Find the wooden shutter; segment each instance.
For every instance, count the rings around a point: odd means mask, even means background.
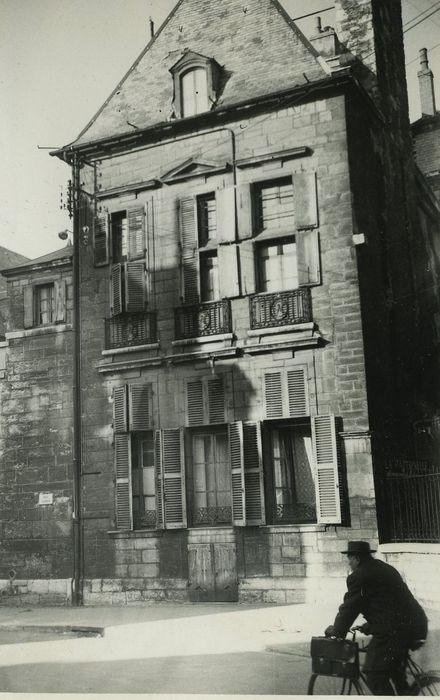
[[[133,524],[132,515],[132,497],[131,474],[131,459],[130,438],[129,434],[117,434],[114,439],[115,471],[116,475],[115,490],[115,494],[116,528],[125,530],[132,529]]]
[[[315,481],[317,516],[317,523],[336,524],[341,523],[341,511],[338,469],[338,458],[336,428],[334,416],[318,416],[312,417],[312,442],[315,465]]]
[[[243,184],[238,186],[237,187],[237,221],[238,235],[239,241],[253,237],[253,219],[252,212],[253,208],[251,184]]]
[[[164,528],[164,505],[163,490],[162,467],[162,431],[156,430],[154,438],[154,452],[155,474],[156,498],[156,526],[159,530]]]
[[[182,259],[182,268],[183,282],[182,287],[184,302],[189,304],[199,302],[199,262],[198,255],[197,224],[195,198],[192,197],[180,200],[179,215],[181,245]]]
[[[218,248],[218,258],[220,298],[227,298],[239,296],[238,262],[237,257],[237,245],[220,245]]]
[[[34,323],[34,290],[32,286],[25,286],[23,292],[23,302],[24,324],[24,328],[28,328],[33,327]]]
[[[241,242],[239,247],[240,259],[241,287],[241,293],[244,295],[255,294],[256,288],[255,261],[254,244],[252,240]]]
[[[137,262],[129,262],[125,264],[125,289],[126,311],[134,313],[145,311],[146,293],[145,264],[142,260]]]
[[[194,426],[201,425],[204,423],[205,409],[203,398],[203,385],[201,380],[187,381],[187,426]]]
[[[295,217],[295,225],[298,230],[316,227],[318,223],[317,192],[316,173],[314,172],[309,173],[303,172],[293,174],[294,197]]]
[[[113,389],[113,428],[115,433],[122,433],[127,432],[128,428],[127,392],[127,387],[124,385]]]
[[[122,313],[123,309],[122,284],[122,265],[119,263],[112,267],[110,279],[110,295],[111,315],[114,316]]]
[[[216,191],[217,223],[217,240],[219,243],[226,242],[234,242],[236,239],[235,231],[236,227],[236,219],[235,210],[236,206],[235,199],[235,187],[226,187]]]
[[[298,366],[286,371],[283,370],[271,372],[265,372],[263,377],[264,385],[265,410],[266,418],[271,419],[293,417],[300,417],[309,415],[309,407],[307,383],[307,368],[304,366]]]
[[[170,529],[183,528],[187,526],[186,515],[185,484],[184,456],[183,433],[183,429],[164,429],[162,432],[161,447],[162,479],[164,499],[164,520],[165,528]]]
[[[307,374],[306,367],[298,367],[287,371],[287,391],[288,413],[289,417],[301,417],[309,414],[309,408],[307,384]]]
[[[229,447],[231,474],[232,502],[232,514],[233,524],[237,526],[244,526],[246,523],[245,498],[245,482],[244,469],[243,446],[243,422],[229,423]]]
[[[304,286],[317,285],[321,283],[320,252],[319,249],[319,233],[316,229],[300,232],[296,237],[296,241],[298,268],[298,282],[299,286]]]
[[[245,498],[245,505],[246,525],[260,525],[265,523],[264,494],[263,467],[261,437],[261,428],[259,423],[247,422],[243,424],[243,446],[244,468]]]
[[[217,377],[212,379],[207,380],[206,385],[207,401],[203,402],[208,406],[208,424],[225,423],[225,390],[223,377]]]
[[[106,265],[109,263],[109,218],[107,214],[103,216],[95,217],[94,221],[93,234],[94,263],[95,267]]]
[[[145,210],[143,206],[139,206],[127,210],[128,230],[128,259],[133,260],[143,258],[145,253],[145,241],[146,237],[145,232],[145,225],[146,219],[145,214]]]
[[[265,410],[266,418],[270,419],[283,417],[284,413],[284,407],[282,383],[282,374],[279,370],[278,372],[268,372],[264,373],[264,386]]]
[[[129,385],[128,389],[129,421],[129,431],[144,431],[152,428],[152,393],[150,384],[145,384],[141,385]]]
[[[193,380],[187,382],[187,424],[189,427],[193,426],[223,423],[226,421],[224,377],[216,377],[211,379]]]
[[[60,322],[64,322],[66,318],[66,284],[65,280],[56,280],[54,283],[54,321],[59,323]]]

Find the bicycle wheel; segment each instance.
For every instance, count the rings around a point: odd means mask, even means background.
[[[414,680],[411,691],[411,695],[440,696],[440,671],[429,671],[427,672],[423,672],[417,675]]]
[[[355,694],[360,695],[364,694],[361,686],[358,681],[345,679],[337,677],[317,674],[312,674],[309,681],[307,695],[344,695]]]

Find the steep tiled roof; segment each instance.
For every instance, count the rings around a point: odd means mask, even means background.
[[[325,73],[312,47],[276,0],[220,0],[179,0],[171,14],[106,102],[78,137],[76,145],[123,134],[134,130],[127,122],[139,129],[144,129],[167,120],[172,112],[173,84],[170,69],[187,50],[214,58],[223,69],[223,83],[220,96],[213,110],[226,107],[324,77]]]
[[[29,259],[22,255],[14,252],[4,247],[0,246],[0,271],[4,269],[11,268],[20,264],[28,262]],[[0,273],[0,297],[6,293],[6,281],[4,277]]]

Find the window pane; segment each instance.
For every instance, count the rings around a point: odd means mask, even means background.
[[[46,325],[53,322],[54,312],[54,284],[50,284],[46,285],[42,285],[35,288],[35,300],[36,312],[35,316],[37,321],[37,325]]]
[[[201,292],[201,301],[213,301],[219,298],[218,260],[216,251],[208,254],[204,253],[200,255]]]
[[[131,458],[134,528],[155,527],[156,521],[156,500],[155,495],[156,491],[155,482],[154,451],[154,440],[152,431],[146,432],[135,432],[131,434]]]
[[[287,241],[283,240],[275,243],[263,245],[257,249],[258,261],[259,283],[259,291],[264,292],[277,292],[297,288],[298,282],[296,244],[293,240]]]
[[[182,112],[182,116],[186,117],[206,111],[208,107],[207,75],[205,69],[200,68],[189,71],[182,76],[181,81],[182,103],[181,101]]]
[[[196,101],[196,113],[200,113],[206,111],[208,108],[208,100],[207,79],[207,75],[205,70],[200,68],[194,71],[194,77]]]
[[[112,237],[112,256],[114,262],[120,262],[127,259],[128,247],[128,221],[125,212],[113,214],[111,219]]]
[[[294,220],[294,209],[293,186],[290,178],[267,183],[258,188],[256,195],[259,213],[259,224],[260,230],[267,229],[274,229],[291,225],[293,230]]]
[[[216,204],[215,194],[211,194],[206,196],[197,197],[198,219],[198,231],[199,247],[206,246],[208,242],[216,239],[217,235]]]
[[[232,519],[230,473],[228,443],[228,436],[226,432],[206,433],[192,435],[192,442],[193,511],[192,515],[193,524],[203,524],[230,523]]]

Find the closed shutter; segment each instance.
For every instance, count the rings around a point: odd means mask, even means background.
[[[54,283],[55,310],[54,321],[57,323],[64,322],[66,318],[66,284],[65,280],[56,280]]]
[[[106,265],[109,263],[109,219],[108,214],[104,216],[96,217],[94,221],[93,234],[94,263],[95,267]]]
[[[119,315],[123,310],[122,285],[122,265],[119,263],[112,267],[110,279],[110,294],[111,314],[112,316]]]
[[[247,422],[243,424],[243,446],[244,468],[245,496],[245,507],[246,525],[260,525],[265,523],[264,494],[263,467],[261,437],[261,427],[259,423]]]
[[[162,431],[156,430],[154,438],[154,452],[155,474],[156,498],[156,526],[159,530],[164,528],[164,506],[163,491],[162,468]]]
[[[204,421],[205,410],[203,398],[203,387],[201,379],[187,382],[187,426],[193,426],[202,425]]]
[[[129,431],[145,431],[152,428],[152,393],[150,384],[142,385],[129,385],[128,389],[129,405]]]
[[[317,516],[318,523],[337,524],[341,523],[341,509],[338,470],[338,455],[335,416],[314,416],[312,420],[312,440],[315,465],[315,481]]]
[[[127,387],[125,385],[113,389],[113,428],[115,433],[122,433],[127,432],[128,428],[127,392]]]
[[[307,376],[306,367],[300,367],[287,371],[288,414],[291,417],[301,417],[309,414],[309,407],[307,385]]]
[[[227,298],[239,296],[238,262],[237,257],[237,245],[220,245],[217,250],[218,256],[220,298]]]
[[[270,419],[283,417],[284,412],[282,384],[282,376],[281,372],[266,372],[264,375],[264,386],[265,410],[266,418]]]
[[[225,423],[225,391],[224,382],[222,377],[217,377],[214,379],[208,379],[207,383],[207,403],[205,400],[205,405],[208,405],[208,424]]]
[[[302,172],[293,174],[294,197],[295,217],[295,225],[298,230],[312,228],[318,226],[317,188],[316,179],[316,172],[307,173]]]
[[[217,219],[217,240],[219,243],[226,242],[233,242],[236,240],[235,231],[236,227],[235,204],[235,187],[226,187],[216,191]]]
[[[34,323],[34,290],[32,286],[25,286],[23,292],[23,302],[24,324],[24,328],[28,328],[33,327]]]
[[[319,232],[316,230],[308,230],[298,234],[296,238],[298,273],[298,282],[299,286],[306,286],[317,285],[321,283],[320,251],[319,250]]]
[[[164,429],[162,432],[162,449],[161,453],[162,461],[162,479],[164,499],[164,518],[165,528],[170,529],[183,528],[187,526],[186,515],[184,455],[183,436],[183,430],[179,429]]]
[[[241,293],[244,295],[254,294],[256,290],[255,260],[254,245],[252,240],[241,242],[239,247],[240,259],[241,287]]]
[[[125,289],[126,311],[134,313],[145,311],[146,292],[145,265],[143,261],[141,262],[129,262],[125,264]]]
[[[231,474],[232,502],[232,512],[233,524],[237,526],[244,526],[246,523],[245,500],[245,485],[244,470],[243,447],[243,424],[240,422],[229,424],[229,447]]]
[[[186,392],[187,402],[187,427],[202,425],[223,423],[226,422],[225,395],[225,389],[223,376],[210,379],[191,380],[187,382]]]
[[[247,184],[237,186],[237,218],[238,236],[239,240],[244,240],[252,237],[253,236],[252,195],[251,185]]]
[[[132,529],[132,503],[130,438],[129,434],[117,434],[114,439],[115,471],[116,475],[115,492],[115,496],[116,528],[126,530]]]
[[[199,269],[197,231],[195,198],[180,199],[179,214],[182,260],[182,268],[183,282],[182,287],[184,302],[187,304],[199,302]]]
[[[282,370],[273,372],[265,372],[263,379],[264,383],[265,413],[267,419],[271,419],[293,417],[300,417],[309,415],[309,405],[307,383],[307,368],[304,366],[299,366],[286,371]]]
[[[144,206],[132,208],[127,210],[128,230],[128,259],[133,260],[143,258],[145,253],[145,222],[146,220]]]

